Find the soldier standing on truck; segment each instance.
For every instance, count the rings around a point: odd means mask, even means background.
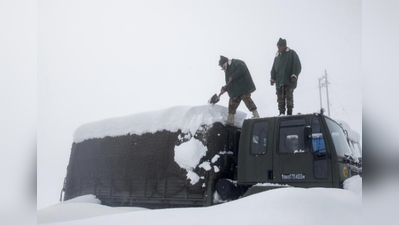
[[[288,47],[285,39],[280,38],[277,44],[278,51],[275,56],[273,65],[271,71],[271,76],[270,83],[272,86],[276,83],[276,89],[277,99],[278,105],[279,115],[284,115],[287,107],[287,115],[292,115],[292,111],[294,106],[294,102],[293,95],[294,90],[297,86],[298,77],[301,71],[301,64],[298,56],[296,52]]]
[[[223,56],[220,56],[219,65],[225,72],[225,77],[226,85],[222,87],[221,92],[222,94],[227,91],[229,96],[228,117],[226,124],[230,125],[234,125],[234,116],[239,105],[242,100],[248,109],[252,112],[253,116],[252,118],[259,118],[257,108],[254,102],[251,98],[251,93],[253,93],[256,89],[250,73],[244,61],[237,59],[229,59]]]

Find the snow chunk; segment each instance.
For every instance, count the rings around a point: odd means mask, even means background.
[[[214,169],[215,173],[218,173],[220,171],[219,167],[215,166],[214,165]]]
[[[344,184],[344,189],[351,191],[359,195],[362,195],[362,176],[361,178],[358,174],[357,176],[354,176],[345,180],[343,186]]]
[[[212,168],[210,164],[211,163],[207,161],[205,162],[204,162],[197,167],[202,168],[207,171],[211,170]]]
[[[78,143],[88,139],[97,138],[102,138],[108,136],[114,137],[129,134],[141,135],[145,133],[154,133],[158,131],[167,130],[172,132],[176,132],[180,129],[182,133],[190,133],[195,134],[198,129],[201,125],[211,125],[216,122],[224,124],[227,119],[228,113],[227,108],[219,105],[205,105],[201,106],[178,106],[156,111],[140,113],[122,117],[111,118],[95,122],[85,124],[79,127],[74,133],[74,142]],[[244,119],[246,118],[246,114],[238,111],[235,115],[235,126],[241,127]]]
[[[175,154],[174,158],[177,164],[182,168],[188,170],[186,171],[192,170],[197,167],[199,163],[201,158],[206,155],[207,149],[200,141],[194,138],[193,137],[190,141],[183,143],[179,146],[175,146]]]
[[[217,154],[212,158],[211,162],[214,163],[220,158],[220,155],[217,155]]]
[[[197,183],[199,181],[200,177],[194,172],[193,173],[194,168],[196,168],[199,163],[201,158],[206,155],[207,149],[200,141],[194,138],[193,137],[190,141],[183,143],[179,146],[175,146],[175,156],[174,158],[176,162],[179,166],[187,171],[187,178],[190,179],[190,183],[193,185]]]
[[[200,180],[200,177],[194,172],[190,170],[188,171],[187,172],[187,177],[190,181],[191,184],[194,185]]]

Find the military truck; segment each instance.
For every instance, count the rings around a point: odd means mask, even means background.
[[[122,135],[87,139],[78,143],[73,143],[62,194],[64,200],[87,194],[94,194],[104,205],[115,206],[134,206],[150,208],[192,207],[207,206],[233,200],[256,193],[276,188],[293,187],[319,187],[342,188],[345,179],[358,174],[358,164],[353,160],[354,154],[348,144],[344,129],[337,122],[321,113],[273,117],[243,120],[242,126],[225,126],[222,121],[209,124],[202,124],[195,132],[182,132],[183,129],[170,131],[166,130],[140,134],[129,133]],[[198,142],[207,150],[200,159],[199,163],[190,170],[184,169],[176,161],[176,148],[194,141]],[[189,174],[196,174],[198,179],[195,183]]]

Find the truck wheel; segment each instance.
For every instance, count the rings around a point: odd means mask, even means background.
[[[217,182],[216,186],[216,190],[223,200],[232,199],[237,199],[240,195],[240,189],[229,179],[221,179]]]

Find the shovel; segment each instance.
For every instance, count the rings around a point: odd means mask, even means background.
[[[213,105],[220,101],[220,97],[223,93],[221,91],[219,95],[215,94],[209,99],[208,103]],[[227,87],[230,83],[232,81],[229,81],[224,87],[224,89],[227,88]]]

